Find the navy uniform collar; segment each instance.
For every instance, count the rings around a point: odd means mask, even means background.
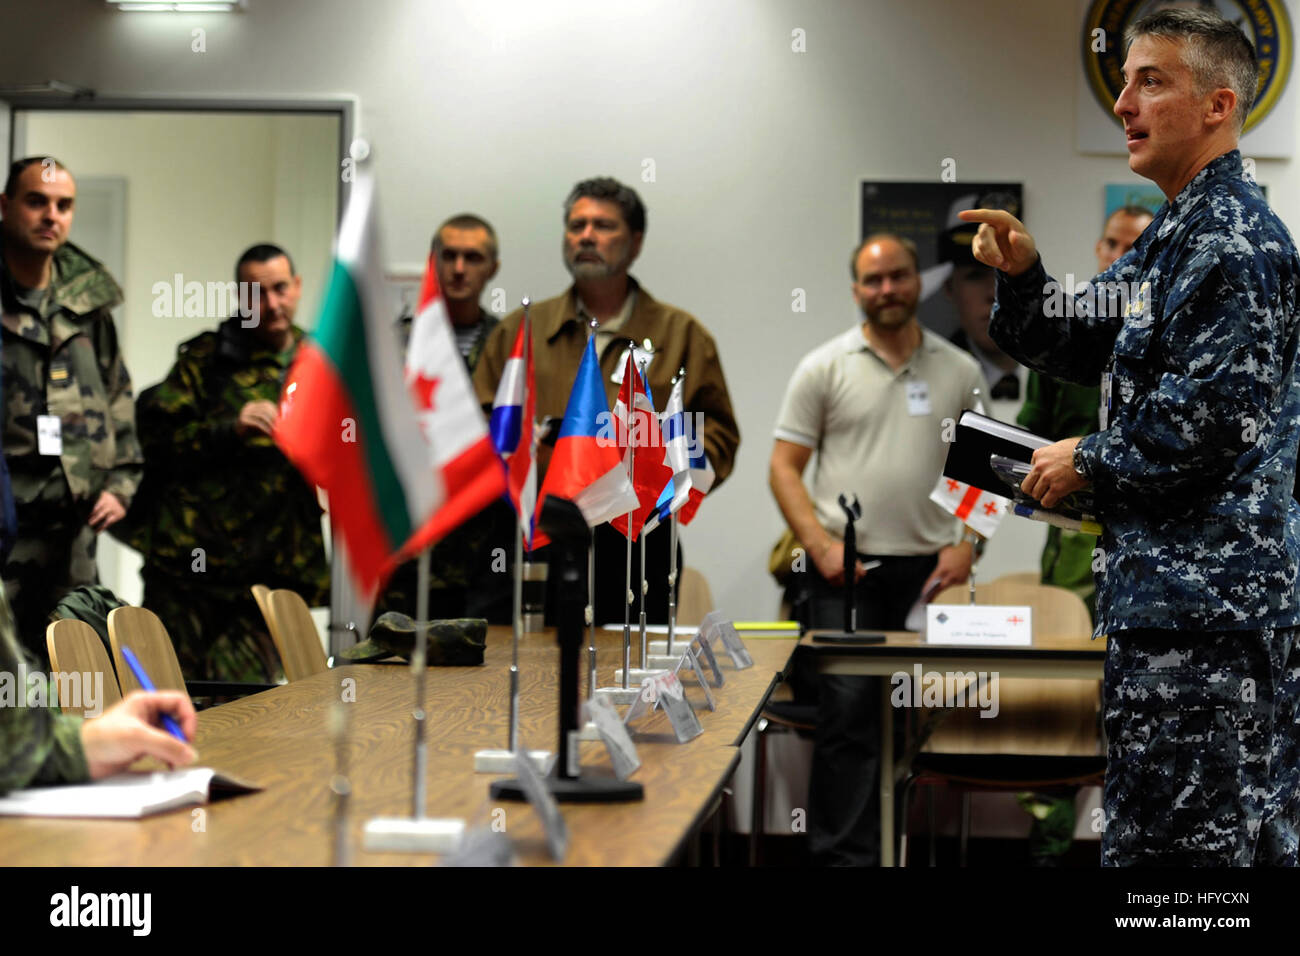
[[[1181,225],[1203,197],[1215,186],[1228,181],[1241,179],[1244,175],[1241,154],[1237,148],[1217,157],[1200,170],[1193,178],[1164,209],[1164,220],[1159,224],[1158,233],[1163,239]]]

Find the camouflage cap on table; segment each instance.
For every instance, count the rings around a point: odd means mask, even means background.
[[[486,619],[476,618],[448,619],[427,622],[427,657],[430,665],[453,666],[483,665],[487,623]],[[396,655],[409,660],[414,652],[417,633],[414,620],[407,615],[397,612],[386,612],[372,624],[368,639],[342,652],[339,656],[353,663],[372,662]]]

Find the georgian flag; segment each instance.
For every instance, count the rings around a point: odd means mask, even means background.
[[[970,528],[986,538],[992,535],[1009,509],[1010,500],[941,475],[929,498],[948,512],[954,515]]]

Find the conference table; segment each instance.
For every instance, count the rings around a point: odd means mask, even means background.
[[[812,655],[817,669],[826,674],[879,677],[886,684],[881,697],[880,741],[881,767],[895,769],[893,711],[888,679],[898,672],[909,673],[917,663],[927,672],[957,674],[973,671],[995,672],[999,677],[1064,680],[1102,680],[1106,651],[1105,639],[1083,643],[1079,637],[1035,635],[1031,646],[992,646],[927,643],[923,632],[885,632],[885,642],[854,644],[818,643],[813,632],[801,638],[798,653]],[[895,772],[880,773],[881,864],[895,866]]]
[[[414,678],[408,665],[394,662],[338,667],[200,713],[196,743],[200,765],[257,784],[263,790],[137,820],[0,818],[0,865],[154,866],[329,865],[333,855],[335,805],[329,784],[337,766],[329,716],[345,698],[347,775],[351,791],[347,822],[352,863],[359,865],[427,865],[439,859],[430,853],[369,853],[361,848],[364,822],[376,816],[411,816],[412,806]],[[666,716],[659,711],[637,723],[633,738],[642,765],[629,777],[644,786],[644,801],[619,804],[560,804],[571,837],[564,865],[666,865],[680,859],[687,844],[715,807],[740,758],[740,746],[770,694],[787,669],[796,641],[793,636],[769,638],[744,638],[755,666],[737,671],[725,653],[718,653],[725,684],[713,690],[717,710],[708,711],[702,690],[689,677],[682,682],[702,724],[703,734],[678,744]],[[507,746],[511,629],[490,627],[483,667],[430,667],[427,680],[428,750],[426,815],[465,819],[467,827],[503,825],[520,863],[550,865],[542,823],[527,804],[491,799],[488,787],[495,776],[473,772],[475,751]],[[559,654],[553,632],[525,635],[520,644],[520,743],[530,749],[556,750]],[[599,685],[609,685],[622,659],[622,635],[597,629]],[[613,776],[605,747],[597,740],[579,744],[583,772]]]

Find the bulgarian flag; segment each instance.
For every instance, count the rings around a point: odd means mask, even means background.
[[[359,594],[369,601],[398,561],[402,547],[444,501],[446,488],[442,473],[430,467],[431,451],[420,427],[411,391],[404,385],[399,345],[384,303],[378,236],[373,208],[373,182],[364,172],[356,179],[337,240],[335,258],[315,334],[302,342],[286,380],[275,435],[276,443],[309,481],[327,491],[332,524],[342,539]]]
[[[427,260],[417,313],[413,323],[406,359],[406,381],[415,398],[420,425],[429,445],[432,468],[447,489],[446,498],[431,517],[405,545],[403,555],[412,556],[429,547],[500,497],[506,491],[506,472],[494,446],[462,358],[456,346],[448,313],[438,285],[433,255]]]

